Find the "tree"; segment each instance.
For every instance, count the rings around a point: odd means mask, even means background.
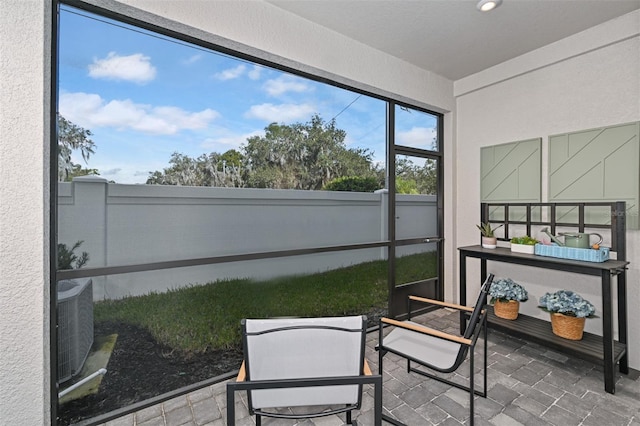
[[[380,182],[376,177],[367,177],[351,176],[349,177],[340,177],[333,180],[326,185],[323,189],[329,191],[339,191],[362,192],[373,192],[384,187],[384,182]]]
[[[169,162],[171,166],[161,171],[150,172],[146,184],[193,186],[243,187],[243,182],[241,170],[242,164],[242,156],[236,151],[232,150],[222,155],[215,153],[201,155],[195,159],[177,152],[173,153]]]
[[[100,174],[97,169],[83,168],[80,164],[76,164],[72,163],[70,170],[64,179],[64,181],[68,182],[72,181],[75,177],[91,175],[98,175]]]
[[[289,125],[272,123],[265,130],[265,136],[256,136],[249,138],[243,149],[248,170],[247,185],[251,187],[293,189],[319,190],[331,181],[339,177],[348,176],[375,177],[379,174],[372,164],[372,153],[366,149],[347,149],[345,142],[346,132],[336,127],[335,119],[325,123],[320,116],[315,114],[308,123],[296,123]]]
[[[416,181],[412,179],[407,179],[400,177],[396,177],[396,194],[419,194],[418,186]]]
[[[433,194],[437,194],[437,164],[435,160],[427,158],[423,166],[417,165],[407,158],[401,158],[397,161],[396,168],[396,190],[398,193]]]
[[[222,154],[220,158],[222,161],[222,169],[229,166],[232,167],[241,167],[244,161],[244,157],[238,150],[231,149]]]
[[[91,131],[78,126],[64,118],[61,114],[57,114],[58,130],[58,177],[59,181],[71,180],[72,174],[77,175],[98,174],[96,169],[91,169],[83,170],[80,165],[75,164],[71,160],[71,155],[74,150],[80,150],[82,157],[86,164],[91,154],[95,154],[95,143],[90,139]]]
[[[366,149],[348,149],[345,143],[346,131],[336,128],[335,119],[326,124],[317,114],[308,122],[288,125],[273,123],[265,128],[265,135],[250,137],[240,151],[230,150],[223,154],[213,153],[201,155],[195,159],[180,153],[173,153],[169,162],[171,166],[161,171],[150,172],[146,184],[267,188],[319,190],[336,178],[347,176],[358,176],[362,178],[373,178],[383,182],[383,172],[373,165],[371,153]]]

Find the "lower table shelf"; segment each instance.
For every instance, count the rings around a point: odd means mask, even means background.
[[[604,360],[604,348],[602,337],[597,335],[585,332],[581,341],[574,341],[565,339],[553,334],[550,322],[525,315],[520,314],[516,320],[508,320],[497,317],[493,312],[493,306],[488,306],[489,310],[488,321],[489,327],[514,335],[559,351],[571,355],[593,362],[600,363]],[[626,352],[626,345],[614,340],[614,362],[618,362]]]

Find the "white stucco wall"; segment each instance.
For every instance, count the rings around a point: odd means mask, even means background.
[[[71,246],[77,241],[84,241],[76,253],[86,251],[90,257],[84,268],[115,266],[275,251],[370,243],[387,239],[388,193],[384,191],[373,193],[236,188],[187,187],[180,186],[108,184],[105,178],[85,176],[58,185],[58,242]],[[314,273],[386,258],[387,250],[379,248],[363,249],[248,261],[157,270],[153,271],[93,277],[93,300],[113,299],[166,291],[173,288],[235,278],[269,279],[273,277]],[[437,208],[435,195],[397,195],[396,210],[397,238],[433,237],[437,232]],[[401,256],[435,250],[432,243],[398,247],[396,255]]]
[[[640,12],[637,11],[454,83],[457,96],[457,210],[457,246],[477,244],[478,236],[474,225],[479,222],[480,183],[478,177],[480,172],[479,147],[540,137],[543,137],[542,174],[543,201],[547,194],[548,135],[636,121],[640,120]],[[548,315],[536,308],[537,300],[544,292],[566,287],[581,293],[600,309],[601,303],[599,278],[499,264],[494,264],[489,267],[500,276],[507,276],[524,283],[531,294],[531,301],[521,305],[524,313],[548,319]],[[631,263],[628,273],[629,341],[630,363],[633,368],[640,369],[640,325],[634,308],[640,305],[640,231],[627,231],[628,259]],[[588,320],[586,330],[601,334],[601,320]],[[469,295],[477,291],[477,287],[471,287]],[[476,270],[472,268],[468,277],[473,277]]]
[[[48,156],[49,126],[48,117],[50,45],[49,38],[51,7],[48,1],[30,1],[9,0],[3,1],[0,16],[0,311],[0,425],[30,425],[49,424],[49,394],[48,293],[48,250],[49,240],[48,217]]]
[[[49,0],[5,0],[0,17],[0,75],[2,112],[0,119],[0,424],[50,425],[49,340],[49,280],[48,273],[49,251],[49,181],[48,130],[49,78],[51,5]],[[381,95],[387,95],[441,112],[449,112],[455,106],[452,82],[303,20],[262,1],[143,1],[131,0],[121,3],[110,0],[90,0],[93,4],[183,32],[187,32],[212,42],[304,71],[311,72]],[[453,132],[451,114],[446,114],[445,146],[450,146]],[[447,203],[452,203],[453,197],[447,197]],[[165,17],[151,16],[149,12]]]

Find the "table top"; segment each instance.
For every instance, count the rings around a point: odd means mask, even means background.
[[[604,262],[591,262],[578,260],[559,258],[538,255],[513,252],[508,248],[500,247],[493,249],[488,249],[484,248],[480,245],[458,247],[458,249],[462,255],[483,259],[521,264],[532,266],[537,266],[545,268],[558,269],[568,268],[568,271],[575,272],[583,272],[595,274],[603,270],[616,271],[622,271],[631,262],[619,260],[608,260]]]

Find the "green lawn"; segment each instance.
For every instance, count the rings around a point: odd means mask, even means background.
[[[245,280],[229,280],[171,290],[166,292],[95,303],[94,315],[96,322],[121,321],[137,325],[150,331],[158,342],[179,350],[196,353],[212,349],[226,349],[240,346],[240,319],[245,318],[259,318],[283,316],[335,316],[361,314],[387,308],[387,261],[376,261],[311,275],[287,277],[264,281]],[[408,282],[436,275],[436,256],[432,253],[408,256],[398,259],[398,282]]]

